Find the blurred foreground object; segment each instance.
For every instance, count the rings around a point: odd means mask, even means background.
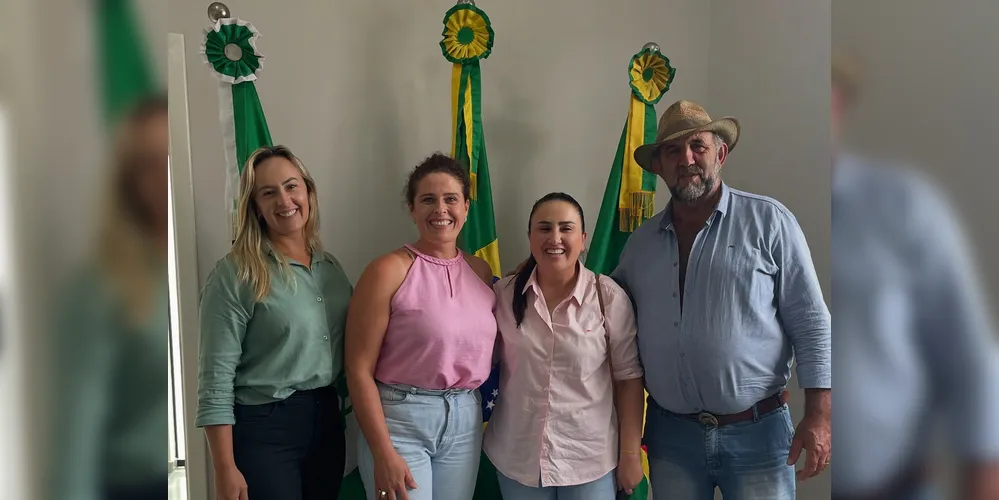
[[[167,486],[168,370],[168,326],[167,245],[168,215],[167,182],[168,131],[166,97],[155,95],[139,99],[117,129],[116,146],[96,251],[66,289],[53,334],[54,402],[55,427],[52,455],[54,462],[47,470],[46,484],[55,490],[44,498],[65,499],[166,499]]]
[[[859,63],[847,53],[834,54],[832,110],[835,151],[832,198],[832,269],[835,384],[838,389],[834,427],[833,499],[917,499],[938,488],[940,475],[933,471],[937,424],[946,423],[945,447],[958,461],[956,481],[963,499],[999,498],[999,358],[988,308],[958,216],[931,180],[900,164],[857,154],[838,144],[845,114],[863,94],[863,78]]]
[[[113,123],[134,106],[136,102],[153,91],[155,86],[148,58],[149,54],[140,35],[135,8],[131,0],[97,0],[96,23],[101,81],[101,93],[104,116],[108,123]]]

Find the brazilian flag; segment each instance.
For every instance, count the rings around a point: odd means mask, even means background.
[[[471,182],[469,214],[458,240],[460,249],[483,259],[490,265],[495,282],[501,275],[500,260],[481,112],[481,75],[479,61],[489,56],[493,45],[494,33],[489,19],[485,12],[471,4],[461,3],[446,12],[440,45],[443,55],[452,65],[451,97],[452,107],[452,156],[467,167]],[[480,465],[474,496],[475,500],[501,500],[495,468],[484,452],[480,459]],[[499,393],[497,367],[480,389],[483,405],[483,417],[486,426]]]

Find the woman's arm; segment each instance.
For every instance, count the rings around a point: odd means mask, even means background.
[[[643,430],[644,392],[644,384],[641,378],[614,381],[615,401],[615,407],[617,412],[619,428],[619,450],[622,458],[628,455],[640,455]]]
[[[235,467],[233,456],[232,425],[212,425],[204,428],[211,455],[213,469],[216,471]]]
[[[396,252],[380,257],[371,263],[358,281],[348,310],[345,345],[345,360],[348,388],[353,408],[360,428],[376,459],[394,451],[385,422],[378,389],[374,378],[375,370],[390,315],[391,300],[405,278],[412,262],[408,255]]]
[[[236,371],[242,352],[242,344],[253,309],[253,299],[248,297],[241,286],[233,263],[224,259],[218,263],[209,276],[203,289],[199,312],[200,340],[198,406],[195,425],[204,428],[209,441],[213,464],[220,466],[230,466],[234,464],[231,437],[231,427],[235,422],[233,409],[235,401],[234,386]]]
[[[234,411],[235,398],[234,385],[236,370],[242,355],[242,344],[254,307],[254,300],[238,277],[235,265],[227,259],[222,259],[209,276],[203,289],[199,312],[200,330],[200,344],[198,406],[195,425],[204,429],[209,446],[215,478],[216,497],[227,500],[245,498],[247,488],[243,477],[237,469],[234,459],[232,437],[232,426],[235,422]]]
[[[608,339],[608,345],[614,389],[615,409],[618,417],[619,435],[618,481],[628,494],[642,480],[641,455],[640,450],[643,430],[644,392],[643,370],[639,358],[637,340],[637,326],[629,297],[623,289],[612,280],[605,277],[599,277],[597,285],[604,296],[604,316]]]

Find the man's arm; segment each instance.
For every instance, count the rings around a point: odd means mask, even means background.
[[[776,294],[778,311],[784,330],[793,346],[799,385],[804,389],[831,389],[832,380],[831,361],[831,316],[823,298],[819,282],[805,237],[795,218],[787,211],[779,215],[773,253],[774,259],[779,269],[776,284]]]
[[[921,350],[935,394],[935,409],[948,418],[951,440],[960,460],[964,462],[966,498],[996,498],[987,495],[999,493],[999,429],[995,424],[999,409],[999,356],[995,339],[995,334],[982,292],[983,287],[977,282],[969,247],[955,211],[926,184],[917,184],[912,204],[921,216],[914,218],[922,228],[932,228],[933,236],[919,239],[915,246],[918,250],[917,259],[912,266],[916,281],[916,300],[919,317],[916,322]]]
[[[773,253],[778,269],[776,288],[778,311],[785,332],[790,339],[796,360],[799,385],[805,390],[805,414],[795,431],[787,464],[792,465],[798,462],[802,451],[807,451],[805,465],[797,474],[798,480],[804,480],[819,474],[828,466],[831,454],[831,317],[824,300],[805,237],[793,215],[788,212],[780,212]]]

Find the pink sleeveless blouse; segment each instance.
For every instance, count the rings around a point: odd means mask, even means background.
[[[466,261],[462,253],[451,259],[436,258],[419,252],[411,245],[405,246],[415,257],[407,276],[392,299],[390,317],[375,372],[376,380],[388,384],[403,384],[425,389],[476,389],[487,379],[490,373],[497,326],[493,311],[496,299],[491,287],[485,284]]]

